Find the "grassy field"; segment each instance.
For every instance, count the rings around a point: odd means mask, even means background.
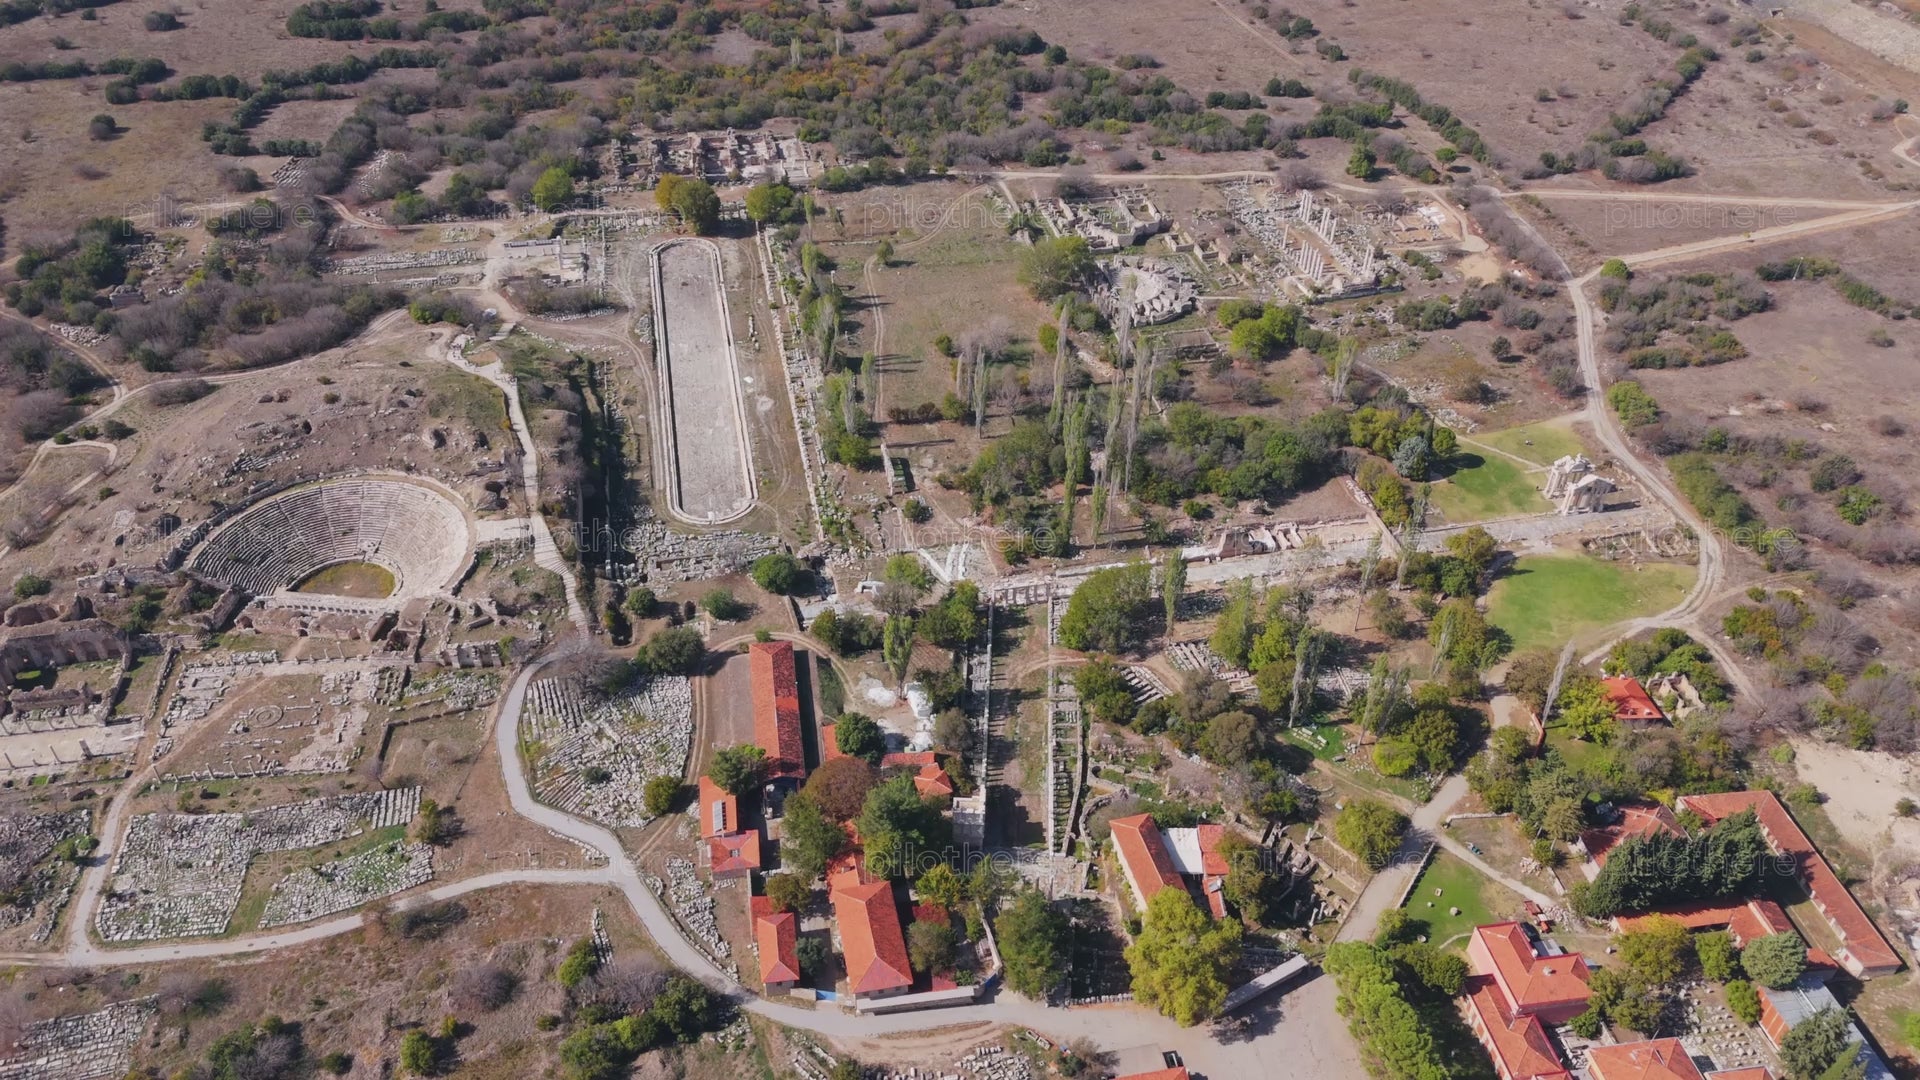
[[[365,561],[348,561],[324,567],[299,583],[294,590],[300,592],[363,598],[384,598],[393,594],[396,583],[393,573],[384,567]]]
[[[1318,759],[1330,762],[1346,752],[1344,726],[1337,724],[1320,724],[1298,729],[1289,728],[1282,733],[1282,738],[1309,751]]]
[[[1508,454],[1542,465],[1549,465],[1560,457],[1584,452],[1584,445],[1571,429],[1567,421],[1556,419],[1495,432],[1472,435],[1467,444],[1477,443],[1489,445]]]
[[[1656,563],[1632,567],[1576,555],[1524,556],[1492,587],[1488,620],[1510,634],[1516,649],[1539,647],[1557,648],[1569,639],[1622,620],[1666,610],[1680,600],[1695,578],[1694,567]]]
[[[1508,889],[1484,877],[1469,864],[1441,851],[1422,874],[1409,897],[1405,909],[1411,917],[1427,924],[1429,941],[1441,947],[1464,948],[1467,936],[1474,927],[1507,920],[1521,914],[1521,899]],[[1459,915],[1450,914],[1453,908],[1459,908]]]
[[[1492,453],[1478,453],[1469,447],[1455,455],[1456,469],[1449,477],[1433,485],[1430,502],[1451,522],[1464,523],[1545,511],[1550,506],[1537,489],[1540,481],[1511,459]]]

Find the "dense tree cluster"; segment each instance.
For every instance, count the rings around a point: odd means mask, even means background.
[[[617,1009],[582,1010],[596,1018],[572,1031],[560,1044],[559,1055],[566,1080],[610,1080],[630,1074],[632,1062],[641,1054],[661,1046],[692,1043],[705,1033],[723,1026],[730,1017],[724,1002],[696,978],[677,972],[667,975],[643,1009],[620,1015]]]
[[[1476,757],[1464,772],[1470,786],[1496,812],[1515,812],[1528,833],[1566,843],[1588,826],[1587,802],[1637,800],[1656,790],[1683,793],[1731,790],[1742,783],[1746,765],[1739,748],[1715,715],[1698,715],[1684,719],[1672,727],[1619,732],[1611,742],[1584,754],[1575,768],[1554,748],[1535,758],[1528,742],[1517,729],[1497,729],[1490,738],[1489,752]],[[1513,688],[1523,700],[1541,701],[1556,658],[1549,655],[1533,689]],[[1517,659],[1514,667],[1541,668],[1534,653]]]
[[[1081,581],[1070,598],[1059,628],[1059,640],[1066,648],[1117,653],[1132,651],[1146,641],[1152,625],[1148,612],[1154,599],[1151,583],[1152,567],[1144,562],[1097,570]]]
[[[1324,965],[1339,991],[1339,1008],[1367,1060],[1383,1075],[1423,1080],[1448,1080],[1452,1077],[1474,1075],[1485,1069],[1484,1054],[1464,1033],[1450,1000],[1462,990],[1467,970],[1457,956],[1411,939],[1410,925],[1398,919],[1383,919],[1379,943],[1345,942],[1329,947]]]
[[[1659,832],[1625,839],[1610,851],[1605,864],[1591,885],[1577,895],[1577,906],[1584,915],[1597,918],[1652,909],[1668,904],[1747,896],[1757,888],[1770,861],[1770,851],[1752,812],[1734,814],[1697,833],[1678,837]]]
[[[1608,675],[1630,675],[1643,680],[1657,674],[1684,674],[1705,703],[1723,703],[1729,699],[1729,687],[1710,651],[1681,629],[1668,627],[1656,631],[1650,638],[1627,638],[1615,645],[1602,666]]]
[[[1159,891],[1148,904],[1141,931],[1126,950],[1135,999],[1188,1026],[1207,1020],[1217,1013],[1228,992],[1227,978],[1242,948],[1242,926],[1234,920],[1215,920],[1199,908],[1184,889],[1170,888]]]
[[[1002,957],[1005,981],[1010,989],[1034,999],[1042,999],[1055,988],[1066,973],[1068,956],[1065,947],[1071,936],[1067,918],[1052,906],[1042,892],[1030,888],[1022,890],[994,919],[995,940]]]

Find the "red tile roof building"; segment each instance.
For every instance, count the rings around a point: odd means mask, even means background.
[[[1141,1073],[1131,1074],[1117,1080],[1189,1080],[1190,1075],[1186,1067],[1176,1067]]]
[[[1776,852],[1793,858],[1814,905],[1843,946],[1833,957],[1855,977],[1866,979],[1897,972],[1903,964],[1899,956],[1847,890],[1777,797],[1769,791],[1749,791],[1717,794],[1683,796],[1679,801],[1680,808],[1692,811],[1709,824],[1750,809],[1755,812],[1763,835]]]
[[[1583,831],[1579,837],[1579,845],[1587,854],[1588,862],[1583,865],[1583,872],[1590,881],[1596,877],[1611,850],[1629,838],[1642,838],[1661,833],[1677,837],[1683,835],[1677,819],[1671,810],[1659,804],[1630,804],[1620,807],[1622,818],[1612,825]]]
[[[1143,911],[1166,886],[1185,886],[1184,877],[1197,878],[1201,899],[1216,918],[1225,917],[1224,880],[1229,864],[1219,848],[1227,833],[1225,826],[1205,823],[1193,828],[1160,830],[1148,814],[1112,820],[1109,826],[1123,870]]]
[[[1514,922],[1477,927],[1470,938],[1467,952],[1472,974],[1490,978],[1502,996],[1507,1010],[1514,1015],[1537,1017],[1547,1024],[1564,1023],[1585,1010],[1590,992],[1588,988],[1589,969],[1580,953],[1543,955],[1535,949],[1534,940],[1520,924]]]
[[[1607,700],[1613,705],[1615,721],[1629,725],[1642,725],[1666,722],[1666,715],[1638,680],[1630,676],[1620,676],[1603,679],[1602,684]]]
[[[883,880],[863,884],[847,883],[844,887],[836,886],[831,894],[842,945],[850,995],[856,998],[892,996],[910,990],[913,978],[891,883]]]
[[[1150,815],[1141,814],[1111,820],[1110,830],[1122,868],[1142,911],[1149,906],[1153,898],[1164,888],[1183,884],[1174,867],[1160,831]]]
[[[754,716],[754,742],[766,752],[769,779],[803,779],[806,773],[794,648],[788,641],[754,642],[749,648],[749,667]]]
[[[1538,1018],[1514,1014],[1492,977],[1479,976],[1469,981],[1465,1007],[1469,1027],[1491,1057],[1500,1080],[1572,1080]]]
[[[1794,928],[1783,909],[1771,900],[1758,899],[1740,903],[1705,903],[1675,906],[1638,916],[1622,916],[1616,920],[1617,929],[1626,932],[1644,928],[1648,920],[1662,916],[1678,919],[1690,930],[1696,931],[1726,928],[1736,946],[1743,948],[1756,938],[1783,932],[1794,932]]]
[[[699,821],[702,838],[710,838],[736,832],[739,824],[737,798],[714,783],[708,776],[702,775],[698,782]]]
[[[760,834],[756,829],[743,832],[712,837],[705,840],[711,875],[716,878],[731,878],[744,877],[762,866]]]
[[[1669,1038],[1609,1046],[1594,1046],[1589,1049],[1589,1072],[1592,1080],[1705,1080],[1678,1039]]]
[[[899,752],[885,754],[881,761],[881,769],[904,769],[911,770],[916,790],[922,797],[952,797],[955,792],[954,784],[940,763],[938,755],[931,751]]]
[[[800,978],[797,954],[797,920],[794,913],[775,911],[771,899],[763,895],[753,897],[750,901],[754,944],[758,955],[760,976],[766,991],[772,993],[791,988]]]

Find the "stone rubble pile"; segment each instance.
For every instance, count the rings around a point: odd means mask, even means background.
[[[668,897],[680,921],[709,952],[723,959],[730,955],[730,946],[720,934],[715,917],[715,905],[712,897],[696,873],[693,863],[683,859],[671,858],[666,862],[670,883]]]
[[[538,680],[530,686],[526,730],[540,744],[535,789],[542,802],[613,827],[638,826],[650,820],[644,809],[644,784],[657,776],[681,777],[691,748],[693,726],[690,682],[683,676],[658,676],[609,697],[571,677]]]
[[[61,323],[51,323],[49,328],[66,341],[83,346],[93,346],[106,342],[106,336],[91,327]]]
[[[427,883],[433,877],[431,847],[422,843],[406,844],[397,842],[292,873],[274,885],[259,922],[262,929],[312,920],[360,906],[367,902]]]
[[[435,249],[419,252],[391,252],[328,261],[325,272],[343,275],[371,275],[387,272],[422,268],[465,265],[483,261],[480,252],[475,249]]]
[[[22,1040],[25,1053],[16,1058],[0,1059],[0,1080],[89,1080],[126,1075],[131,1066],[131,1049],[147,1030],[157,1011],[157,998],[149,997],[113,1004],[100,1011],[42,1021],[29,1026]]]
[[[737,572],[762,556],[781,549],[777,538],[763,534],[735,531],[701,534],[676,533],[657,522],[645,522],[628,529],[621,537],[652,584],[661,585],[712,579]]]
[[[412,683],[398,699],[408,709],[436,704],[447,711],[467,711],[492,704],[499,697],[500,679],[496,673],[480,671],[449,671]]]
[[[61,840],[85,835],[90,827],[91,811],[82,809],[68,812],[43,814],[11,813],[0,815],[0,895],[9,898],[0,908],[0,928],[15,926],[29,919],[41,901],[56,894],[64,869],[60,861],[50,859]]]
[[[1026,1057],[1009,1051],[1002,1045],[989,1045],[974,1048],[955,1062],[952,1070],[940,1071],[915,1067],[883,1073],[884,1080],[1033,1080],[1034,1073],[1031,1064]]]
[[[96,914],[96,925],[103,940],[117,942],[223,934],[239,901],[249,863],[256,855],[322,846],[360,834],[406,824],[419,812],[420,788],[411,788],[347,794],[272,807],[248,813],[189,814],[157,813],[138,815],[131,823],[114,866],[108,890]]]

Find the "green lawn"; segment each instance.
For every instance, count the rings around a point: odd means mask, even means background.
[[[1560,457],[1584,452],[1585,447],[1571,430],[1568,421],[1561,419],[1541,422],[1496,432],[1472,435],[1472,441],[1491,445],[1510,454],[1533,462],[1539,465],[1549,465]]]
[[[1282,733],[1282,738],[1309,751],[1318,759],[1330,762],[1346,752],[1344,726],[1337,724],[1317,724],[1307,727],[1286,729]]]
[[[1551,507],[1536,488],[1544,481],[1528,473],[1516,462],[1500,455],[1465,446],[1454,456],[1455,470],[1446,478],[1433,484],[1430,502],[1452,523],[1466,523],[1546,511]]]
[[[1517,650],[1535,647],[1559,648],[1568,639],[1626,619],[1657,613],[1679,602],[1696,577],[1693,566],[1651,563],[1637,567],[1575,555],[1522,556],[1494,585],[1490,594],[1489,621],[1509,633]]]
[[[1569,729],[1556,723],[1551,723],[1548,727],[1546,742],[1549,748],[1558,750],[1567,764],[1576,770],[1580,769],[1591,759],[1598,755],[1602,749],[1598,744],[1574,737]]]
[[[1472,866],[1444,852],[1439,852],[1420,877],[1405,906],[1410,917],[1427,923],[1428,940],[1437,946],[1464,948],[1467,936],[1474,927],[1508,920],[1520,914],[1519,900],[1504,887],[1485,878]],[[1457,916],[1450,913],[1456,907],[1461,911]]]

